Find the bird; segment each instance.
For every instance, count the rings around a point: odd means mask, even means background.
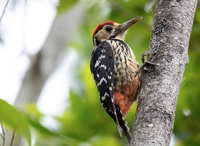
[[[137,22],[143,18],[139,16],[125,22],[121,24],[115,22],[111,20],[106,21],[102,23],[97,26],[93,33],[92,38],[94,49],[91,54],[90,59],[90,69],[98,90],[101,104],[107,113],[114,121],[116,123],[119,134],[122,138],[123,131],[127,138],[130,144],[131,138],[130,129],[128,126],[126,119],[127,114],[131,106],[136,100],[136,95],[140,84],[138,72],[139,68],[138,63],[134,54],[132,50],[129,46],[124,40],[127,32],[130,27]]]

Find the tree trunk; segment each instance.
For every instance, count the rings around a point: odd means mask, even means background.
[[[31,103],[37,103],[38,100],[41,92],[45,83],[48,78],[55,70],[61,58],[64,51],[64,49],[68,41],[69,41],[73,31],[77,26],[81,24],[84,15],[86,10],[85,4],[80,2],[75,7],[69,11],[65,12],[56,18],[52,26],[49,34],[41,50],[31,59],[31,63],[30,67],[26,73],[24,79],[22,83],[22,86],[16,99],[15,104],[18,108],[23,108],[24,104]]]
[[[133,146],[169,146],[173,128],[174,121],[177,99],[181,83],[181,82],[186,65],[188,62],[188,49],[190,36],[193,23],[193,19],[197,3],[197,0],[158,0],[154,20],[150,44],[149,53],[147,57],[148,61],[158,64],[158,66],[150,65],[146,66],[145,70],[142,71],[141,76],[141,86],[138,95],[138,105],[134,125],[131,144]]]
[[[75,5],[75,7],[68,11],[67,11],[60,15],[55,19],[48,36],[47,39],[41,49],[36,55],[32,57],[30,66],[24,77],[21,88],[15,102],[15,106],[19,108],[19,109],[23,109],[25,104],[30,103],[36,104],[39,98],[41,92],[49,76],[55,71],[64,51],[64,49],[67,43],[71,38],[72,33],[81,23],[84,17],[86,11],[86,7],[84,3],[80,2]],[[12,145],[17,146],[21,146],[25,145],[24,140],[23,142],[21,136],[15,134],[14,144]],[[9,143],[11,138],[11,136],[7,136],[9,137],[5,140]],[[11,133],[10,131],[8,135],[12,135],[12,131]]]

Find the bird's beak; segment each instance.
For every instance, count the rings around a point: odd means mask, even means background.
[[[114,33],[114,36],[116,36],[121,33],[125,32],[127,30],[134,24],[138,21],[142,19],[142,16],[138,16],[138,17],[132,19],[125,22],[126,23],[120,24],[119,23],[118,27]]]
[[[130,27],[137,22],[142,19],[142,16],[139,16],[137,17],[125,22],[125,23],[119,25],[118,29],[122,32],[126,31],[126,29],[127,31],[129,27]]]

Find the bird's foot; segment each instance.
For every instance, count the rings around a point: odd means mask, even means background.
[[[145,69],[145,66],[148,65],[159,66],[160,64],[155,63],[148,60],[152,60],[153,58],[156,54],[155,52],[151,53],[153,52],[144,52],[141,56],[142,63],[143,63],[136,72],[134,76],[135,78],[143,69],[146,70],[148,69]]]
[[[146,52],[145,52],[141,55],[141,59],[143,63],[142,67],[143,66],[144,66],[148,64],[150,65],[159,66],[160,64],[155,63],[150,60],[153,60],[153,57],[158,53],[151,51],[152,52],[148,51]],[[146,60],[145,58],[146,56]]]

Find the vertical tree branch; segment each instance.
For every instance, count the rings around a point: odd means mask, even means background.
[[[2,139],[2,146],[5,146],[5,131],[3,125],[3,123],[2,120],[0,125],[1,125],[2,134],[0,135]]]
[[[24,104],[31,103],[35,103],[37,102],[44,85],[49,76],[54,72],[57,66],[61,56],[67,43],[70,39],[72,33],[75,28],[79,25],[80,25],[83,19],[85,12],[86,8],[84,3],[80,2],[78,3],[77,3],[75,7],[70,11],[65,12],[56,18],[52,26],[46,41],[45,42],[41,50],[31,59],[31,63],[30,67],[25,75],[24,79],[22,83],[22,86],[16,99],[15,104],[17,107],[22,108]]]
[[[41,92],[48,78],[55,70],[61,58],[60,58],[63,52],[68,41],[69,41],[73,31],[74,31],[76,27],[80,25],[84,17],[85,11],[86,11],[86,7],[84,3],[82,2],[78,2],[72,9],[59,15],[54,21],[52,25],[51,29],[45,42],[41,49],[36,55],[31,58],[31,64],[27,72],[26,73],[22,83],[22,86],[17,97],[15,102],[15,106],[21,109],[23,109],[24,105],[28,103],[37,103],[38,100]],[[15,139],[12,142],[14,146],[20,146],[24,143],[19,135],[15,135]]]
[[[188,62],[188,50],[189,42],[193,21],[193,19],[197,3],[197,0],[158,0],[154,20],[150,45],[149,52],[148,60],[155,63],[160,64],[159,66],[148,65],[146,70],[142,71],[141,78],[141,85],[138,100],[138,104],[132,137],[131,145],[134,146],[160,146],[158,145],[167,146],[170,144],[171,135],[173,130],[173,126],[175,114],[177,99],[179,92],[181,82],[185,68],[185,67]]]
[[[13,146],[13,140],[14,142],[15,133],[13,129],[12,136],[10,146]]]

